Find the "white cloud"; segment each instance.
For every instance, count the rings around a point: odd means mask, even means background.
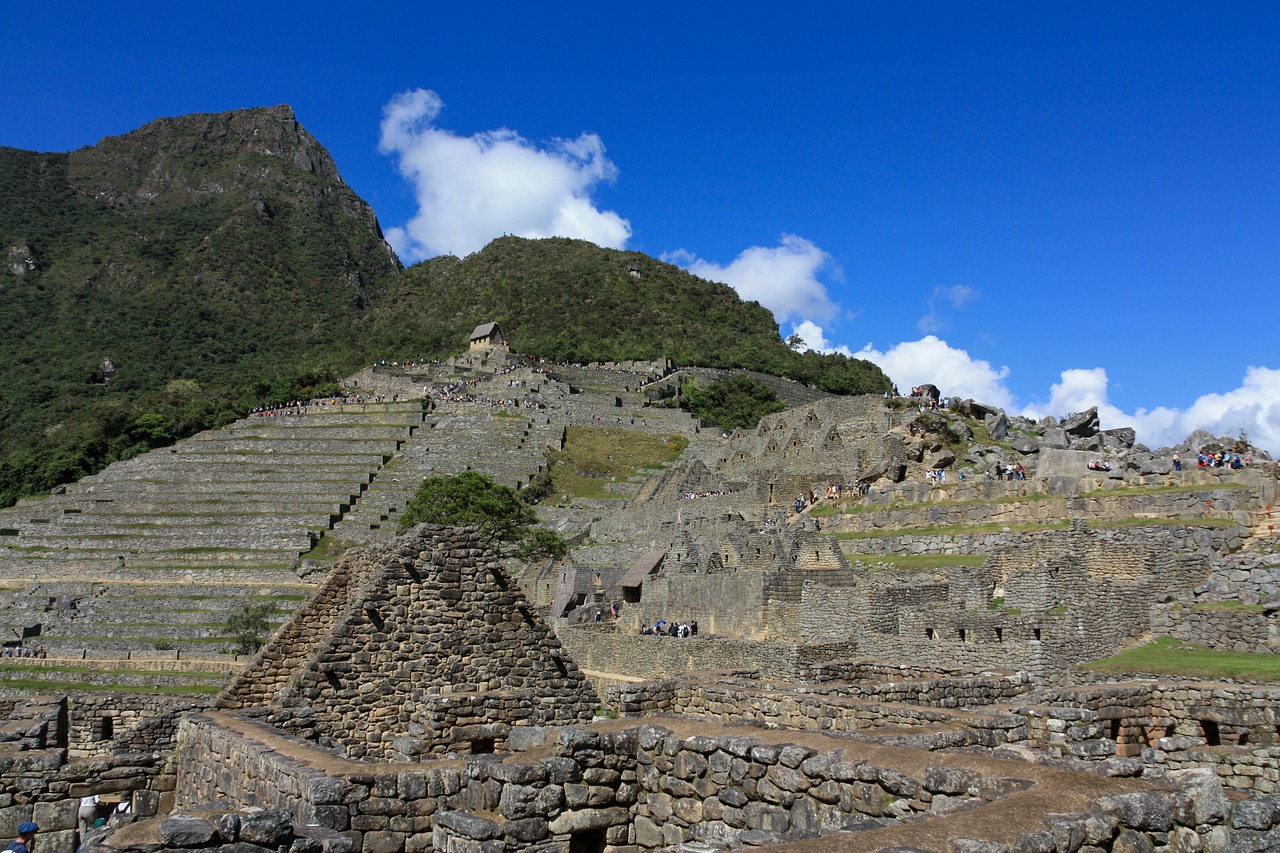
[[[941,310],[948,306],[953,309],[962,309],[978,297],[979,293],[975,288],[964,284],[957,284],[949,286],[939,286],[935,287],[928,301],[928,312],[917,322],[921,333],[929,334],[943,330],[947,324],[940,314]]]
[[[1238,436],[1243,430],[1252,443],[1274,455],[1280,453],[1280,370],[1252,366],[1247,369],[1240,387],[1223,393],[1211,393],[1199,397],[1186,409],[1160,407],[1150,410],[1140,408],[1132,414],[1125,413],[1108,401],[1108,378],[1104,368],[1066,370],[1061,373],[1061,381],[1052,386],[1048,403],[1028,408],[1027,414],[1038,417],[1047,414],[1058,416],[1096,406],[1104,428],[1133,426],[1139,441],[1153,447],[1170,446],[1180,443],[1192,432],[1199,429],[1217,436]]]
[[[988,361],[973,358],[964,350],[953,347],[933,335],[927,335],[920,340],[900,343],[884,351],[875,350],[869,343],[855,355],[878,364],[904,394],[911,387],[922,384],[935,384],[944,396],[970,398],[1005,409],[1011,409],[1015,399],[1004,383],[1010,373],[1008,366],[993,368]]]
[[[855,356],[847,345],[836,345],[826,339],[824,329],[811,321],[807,320],[792,326],[792,334],[800,337],[804,344],[803,349],[810,350],[825,354],[839,353],[849,357]]]
[[[680,265],[699,277],[728,284],[745,300],[754,300],[772,312],[779,323],[789,320],[821,320],[836,316],[840,312],[827,293],[826,287],[816,276],[833,265],[831,257],[810,240],[792,234],[783,234],[777,247],[754,246],[745,250],[726,266],[701,259],[684,250],[666,254],[663,259]]]
[[[399,94],[384,106],[379,150],[398,157],[398,171],[412,183],[420,210],[405,226],[387,229],[387,239],[404,260],[411,261],[441,254],[467,255],[503,233],[533,238],[553,236],[575,237],[613,248],[623,248],[632,231],[629,222],[613,212],[598,210],[590,194],[599,182],[611,182],[618,174],[599,136],[587,132],[572,140],[557,139],[539,147],[506,128],[462,137],[433,124],[445,105],[434,91],[419,89]]]

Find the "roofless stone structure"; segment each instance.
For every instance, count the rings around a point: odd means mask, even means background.
[[[432,753],[459,752],[482,753],[505,747],[512,726],[574,723],[590,720],[599,700],[577,666],[561,653],[561,645],[474,530],[420,525],[387,547],[346,557],[250,665],[218,698],[219,708],[269,707],[269,721],[283,730],[332,746],[349,757],[401,761]]]

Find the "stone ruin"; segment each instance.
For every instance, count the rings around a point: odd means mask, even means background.
[[[398,762],[447,752],[488,753],[504,748],[513,725],[541,726],[590,721],[599,701],[589,684],[474,530],[460,531],[421,524],[390,546],[354,554],[340,562],[320,587],[217,698],[215,708],[265,710],[267,723],[353,758]]]
[[[969,851],[1263,850],[1280,847],[1280,691],[1266,685],[1086,676],[1075,665],[1148,633],[1255,651],[1276,648],[1280,567],[1266,549],[1276,490],[1273,471],[1171,473],[1167,455],[1140,447],[1126,430],[1102,430],[1095,412],[1037,424],[964,400],[936,413],[877,398],[838,400],[781,384],[803,404],[723,439],[675,411],[649,407],[678,376],[668,365],[561,366],[545,374],[506,352],[446,369],[485,372],[472,399],[420,405],[423,370],[373,369],[360,383],[399,400],[358,406],[326,412],[249,423],[126,467],[140,484],[156,479],[164,464],[185,463],[166,490],[205,465],[242,474],[256,445],[292,466],[274,491],[296,495],[318,442],[346,454],[327,530],[370,540],[329,572],[243,672],[212,702],[73,695],[71,704],[4,708],[15,723],[0,753],[0,815],[74,833],[68,797],[110,791],[129,798],[140,821],[85,840],[90,850],[292,849],[301,853],[718,848],[775,845],[798,849]],[[605,424],[687,437],[686,457],[647,480],[621,485],[616,497],[547,509],[546,518],[579,543],[567,563],[512,575],[468,532],[425,527],[392,541],[395,514],[422,475],[475,466],[526,483],[567,426]],[[126,503],[126,490],[109,476],[6,520],[14,565],[55,565],[58,549],[86,551],[98,537],[136,537],[127,572],[180,585],[135,522],[106,526],[94,514]],[[790,508],[798,493],[863,480],[870,491],[832,514]],[[695,641],[637,635],[640,625],[662,617],[699,620],[704,632]],[[970,563],[900,571],[887,561],[901,555],[974,557]],[[1014,460],[1026,464],[1027,481],[993,481],[984,472]],[[297,548],[261,521],[248,547]],[[225,556],[219,571],[247,577],[251,557]],[[1084,472],[1085,459],[1112,459],[1110,473]],[[272,508],[283,522],[311,525],[298,514]],[[620,618],[594,622],[616,600]],[[1228,600],[1252,609],[1205,607]]]

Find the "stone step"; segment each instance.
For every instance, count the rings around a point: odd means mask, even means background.
[[[299,512],[285,512],[286,507],[276,506],[278,512],[245,513],[241,512],[203,513],[129,514],[65,513],[52,522],[41,532],[46,535],[55,530],[70,535],[115,535],[120,533],[143,532],[151,530],[168,531],[172,528],[235,528],[273,525],[288,528],[304,528],[325,527],[339,515],[327,511]]]
[[[239,422],[223,431],[213,431],[201,433],[193,437],[191,441],[217,441],[230,439],[245,440],[270,440],[323,441],[350,440],[375,441],[397,441],[407,439],[422,424],[358,424],[352,423],[326,424],[272,424],[262,421],[248,422]]]
[[[0,659],[0,688],[4,688],[15,682],[37,682],[50,685],[66,685],[66,689],[107,689],[128,688],[141,689],[163,687],[169,693],[188,691],[198,694],[213,694],[222,688],[231,676],[217,672],[192,672],[137,670],[128,670],[128,662],[122,661],[118,667],[107,667],[71,664],[62,666],[36,665],[25,659]]]
[[[216,549],[223,551],[251,551],[257,553],[274,554],[278,560],[284,554],[298,555],[312,548],[312,541],[305,532],[272,531],[255,532],[233,531],[217,528],[206,530],[199,528],[185,528],[181,531],[121,533],[96,537],[86,535],[60,534],[56,530],[45,536],[34,527],[32,532],[19,535],[16,545],[25,549],[42,549],[46,551],[163,551],[178,552]],[[4,550],[0,550],[0,556],[5,556]]]
[[[291,514],[321,515],[340,514],[349,508],[349,502],[307,495],[296,495],[291,499],[287,494],[278,494],[265,501],[259,496],[245,496],[239,499],[218,497],[207,500],[185,501],[160,501],[130,497],[92,501],[65,502],[57,522],[72,522],[76,516],[80,519],[98,518],[116,520],[122,517],[137,518],[144,521],[155,518],[197,515],[212,518],[235,515],[270,516],[280,517]]]
[[[335,439],[313,440],[286,437],[274,438],[245,438],[227,436],[189,442],[180,446],[171,455],[184,456],[213,454],[251,457],[255,459],[264,454],[279,454],[309,458],[319,454],[340,458],[345,457],[388,456],[394,453],[408,437],[393,440],[349,439]]]

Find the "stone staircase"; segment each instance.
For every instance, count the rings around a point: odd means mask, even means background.
[[[442,403],[426,420],[423,426],[373,478],[357,506],[333,527],[333,537],[342,541],[365,542],[387,541],[395,536],[397,518],[424,478],[454,474],[475,469],[512,488],[521,488],[544,467],[546,450],[561,446],[563,427],[557,422],[516,409],[494,408],[486,405]]]
[[[1280,506],[1272,504],[1261,507],[1257,510],[1254,517],[1254,521],[1249,534],[1244,541],[1244,551],[1256,551],[1275,552],[1280,543],[1276,536],[1280,533]]]

